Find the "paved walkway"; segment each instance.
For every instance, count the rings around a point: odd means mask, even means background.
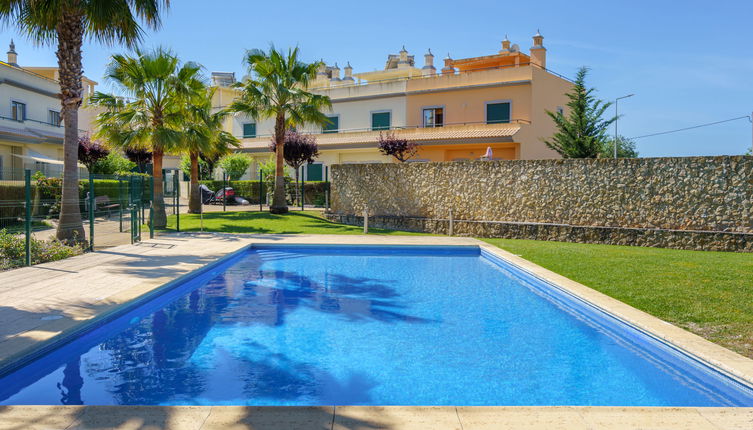
[[[352,430],[524,430],[623,429],[661,430],[668,429],[701,430],[750,430],[753,426],[753,409],[709,408],[632,408],[598,407],[378,407],[359,406],[297,407],[191,407],[89,406],[13,406],[0,408],[0,430],[77,429],[166,429],[193,430]]]
[[[445,245],[478,245],[639,327],[644,329],[741,378],[753,381],[753,361],[637,310],[584,286],[475,239],[421,236],[245,235],[186,233],[165,235],[134,245],[120,246],[60,261],[0,273],[0,368],[66,335],[74,335],[124,305],[138,303],[161,291],[166,283],[252,243],[287,243]],[[126,428],[131,429],[363,429],[578,429],[753,429],[753,408],[724,408],[492,407],[477,408],[457,407],[360,407],[267,408],[247,407],[10,406],[0,408],[0,429]]]

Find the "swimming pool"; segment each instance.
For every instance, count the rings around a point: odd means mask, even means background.
[[[477,247],[256,246],[235,255],[147,303],[79,337],[0,379],[0,404],[238,405],[601,405],[640,406],[753,406],[753,392],[746,386]]]

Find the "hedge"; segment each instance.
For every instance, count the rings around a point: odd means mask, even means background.
[[[58,178],[45,178],[38,181],[33,181],[31,186],[32,196],[32,217],[49,217],[56,216],[59,212],[60,201],[62,189],[62,180]],[[19,223],[25,216],[25,187],[22,183],[17,185],[0,185],[0,228]],[[124,178],[122,183],[115,179],[93,179],[95,197],[106,195],[112,202],[119,202],[122,194],[123,202],[127,202],[129,187],[129,181]],[[89,188],[88,180],[80,180],[79,185],[79,197],[81,201],[81,210],[84,214],[86,206],[84,202]],[[140,197],[147,203],[150,197],[149,181],[145,179]],[[139,198],[138,191],[133,198]]]
[[[252,204],[259,204],[259,180],[240,180],[238,181],[227,181],[227,185],[233,188],[236,195],[244,198]],[[304,183],[304,200],[306,204],[313,205],[324,206],[324,194],[327,186],[327,182],[321,181],[308,181]],[[198,183],[205,185],[211,190],[215,192],[223,187],[224,182],[220,180],[203,180]],[[296,194],[294,181],[286,183],[286,192],[289,202],[293,201]],[[267,185],[263,184],[263,194],[267,193]],[[262,199],[266,203],[266,194]]]

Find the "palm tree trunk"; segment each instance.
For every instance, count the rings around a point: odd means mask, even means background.
[[[81,104],[83,95],[82,80],[82,41],[84,29],[82,17],[68,10],[64,12],[56,28],[58,43],[57,55],[59,70],[59,82],[61,90],[61,111],[65,127],[64,138],[64,167],[62,185],[61,207],[58,227],[56,235],[58,239],[67,242],[85,242],[85,233],[82,223],[79,202],[78,151],[78,109]]]
[[[187,212],[197,214],[201,212],[201,198],[199,190],[199,173],[198,152],[191,151],[189,155],[191,164],[190,175],[189,211]]]
[[[288,209],[285,196],[284,165],[284,143],[285,121],[284,114],[281,113],[277,115],[275,127],[275,138],[276,144],[275,148],[276,156],[275,183],[272,205],[270,207],[270,212],[276,214],[288,213]]]
[[[153,152],[153,193],[154,193],[152,205],[154,224],[154,229],[162,229],[166,228],[167,221],[164,200],[164,192],[162,166],[164,153],[162,149],[155,149]]]

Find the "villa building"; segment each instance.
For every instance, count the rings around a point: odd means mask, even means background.
[[[327,113],[331,121],[326,127],[304,127],[301,131],[315,134],[321,154],[316,164],[307,166],[307,180],[322,179],[323,164],[388,162],[392,159],[381,154],[376,146],[380,133],[393,132],[396,136],[420,143],[420,149],[412,161],[448,161],[478,159],[491,147],[495,159],[535,159],[558,158],[558,154],[547,147],[542,140],[552,135],[556,127],[545,111],[563,110],[567,101],[565,94],[572,86],[571,81],[546,69],[546,49],[541,35],[537,33],[528,54],[524,53],[506,37],[497,53],[479,57],[456,59],[447,56],[440,71],[434,65],[434,55],[429,49],[424,56],[424,66],[418,67],[413,56],[404,48],[397,54],[389,55],[383,70],[355,73],[348,62],[342,72],[337,64],[322,66],[309,90],[331,97],[332,111]],[[236,114],[226,124],[227,129],[242,140],[242,148],[258,161],[270,157],[269,143],[274,127],[273,119],[257,120]],[[211,79],[216,88],[214,107],[228,106],[237,94],[231,86],[235,79],[233,74],[214,72]],[[258,168],[254,167],[250,176],[255,178]]]
[[[58,71],[57,67],[23,67],[18,65],[14,44],[11,40],[6,62],[0,61],[0,180],[19,179],[23,168],[50,174],[57,174],[62,170],[63,158],[63,127],[61,122]],[[91,129],[93,115],[85,109],[81,109],[79,115],[79,123],[83,133]],[[97,83],[83,76],[83,84],[85,96],[91,95]]]

